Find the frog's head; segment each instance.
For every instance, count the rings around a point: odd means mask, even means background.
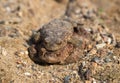
[[[71,39],[70,38],[70,34],[65,32],[65,31],[61,32],[57,32],[57,33],[52,32],[48,32],[49,36],[47,36],[44,38],[44,42],[43,43],[44,47],[48,50],[54,51],[59,49],[63,47],[67,44],[67,40]]]
[[[54,51],[59,50],[59,49],[64,47],[67,43],[67,42],[71,37],[73,33],[73,29],[71,24],[69,22],[65,21],[61,20],[63,21],[59,20],[53,20],[53,21],[49,23],[42,28],[40,32],[41,32],[41,36],[43,45],[46,49],[50,51]]]

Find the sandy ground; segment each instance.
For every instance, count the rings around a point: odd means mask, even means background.
[[[0,0],[0,83],[64,83],[62,82],[69,83],[82,83],[87,82],[85,83],[90,83],[89,81],[85,81],[81,80],[80,76],[78,75],[79,67],[82,61],[79,61],[79,62],[66,65],[44,65],[46,66],[40,65],[35,63],[29,58],[27,50],[29,46],[27,42],[31,36],[33,30],[37,30],[43,25],[51,20],[55,18],[60,18],[65,12],[67,1],[67,0],[61,2],[57,2],[54,0]],[[91,2],[95,5],[98,10],[99,15],[101,22],[107,25],[107,26],[113,34],[115,34],[116,39],[119,43],[120,39],[120,9],[119,4],[120,6],[120,1],[118,0],[91,0]],[[116,62],[113,62],[107,63],[100,68],[101,70],[96,74],[94,78],[101,81],[100,83],[119,83],[120,81],[120,48],[114,48],[114,56],[117,57]],[[66,82],[66,78],[70,77],[69,76],[71,77],[69,81],[70,82]],[[94,82],[92,83],[96,83],[98,82]]]

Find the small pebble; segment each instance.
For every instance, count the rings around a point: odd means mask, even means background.
[[[18,16],[23,17],[23,12],[18,12]]]
[[[28,51],[21,50],[21,51],[16,52],[15,54],[20,57],[20,56],[27,55],[28,55]]]
[[[31,73],[27,72],[25,72],[24,75],[27,76],[31,76]]]
[[[10,7],[6,7],[6,10],[7,12],[11,12],[11,8]]]
[[[28,51],[25,51],[24,54],[27,55],[28,55]]]
[[[110,44],[111,44],[112,40],[113,39],[109,38],[108,39],[107,43]]]
[[[115,36],[113,34],[111,35],[112,37],[112,43],[115,47],[117,43],[116,40]]]
[[[86,64],[86,62],[84,60],[82,63],[83,68]]]
[[[100,44],[97,44],[96,47],[98,49],[100,49],[104,47],[105,46],[107,45],[104,43]]]
[[[95,79],[92,79],[92,83],[97,83]]]
[[[22,44],[26,47],[28,47],[30,46],[26,43]]]
[[[107,55],[110,56],[114,55],[113,54],[113,51],[109,51]]]
[[[21,64],[16,65],[17,68],[20,69],[23,67]]]
[[[92,63],[93,62],[99,63],[100,62],[100,58],[99,57],[95,57],[92,59]]]
[[[20,55],[24,55],[24,51],[20,51],[20,53],[19,51]]]
[[[7,53],[6,49],[0,46],[0,54],[3,54],[1,55],[6,56],[7,54]]]
[[[111,62],[111,59],[109,58],[105,58],[104,60],[106,63]]]
[[[69,83],[69,79],[72,77],[69,76],[65,76],[64,81],[64,83]]]
[[[113,56],[113,59],[116,60],[118,58],[115,56]]]
[[[75,13],[78,14],[82,11],[78,8],[78,9],[75,10]]]
[[[96,49],[92,49],[88,54],[88,55],[92,55],[96,54],[97,50]]]

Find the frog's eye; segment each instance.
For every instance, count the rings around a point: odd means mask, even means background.
[[[59,37],[59,40],[58,38],[56,42],[59,46],[62,42],[62,41]]]

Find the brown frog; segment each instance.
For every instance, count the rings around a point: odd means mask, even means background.
[[[89,51],[93,49],[92,48],[96,49],[96,47],[99,51],[99,47],[100,45],[104,43],[104,46],[102,47],[100,47],[102,49],[105,45],[109,44],[110,45],[114,44],[115,40],[111,33],[110,34],[108,30],[107,32],[107,27],[106,29],[103,25],[92,22],[88,23],[90,24],[83,23],[83,24],[79,22],[75,22],[69,19],[55,19],[46,24],[35,33],[32,38],[34,41],[33,46],[32,44],[29,48],[29,54],[30,58],[34,61],[46,63],[53,63],[51,64],[57,63],[62,64],[66,63],[70,63],[79,61],[83,57],[86,55],[90,55]],[[93,46],[90,49],[89,45]]]
[[[33,35],[33,39],[35,44],[30,47],[29,50],[29,54],[32,60],[33,59],[35,61],[39,62],[56,63],[64,63],[64,62],[68,56],[74,54],[74,50],[77,48],[78,50],[77,46],[82,46],[80,45],[82,42],[82,40],[79,36],[78,38],[77,32],[79,32],[78,29],[76,29],[77,24],[71,20],[69,19],[55,19],[53,20],[47,24],[45,25]],[[78,56],[77,53],[76,55]]]

